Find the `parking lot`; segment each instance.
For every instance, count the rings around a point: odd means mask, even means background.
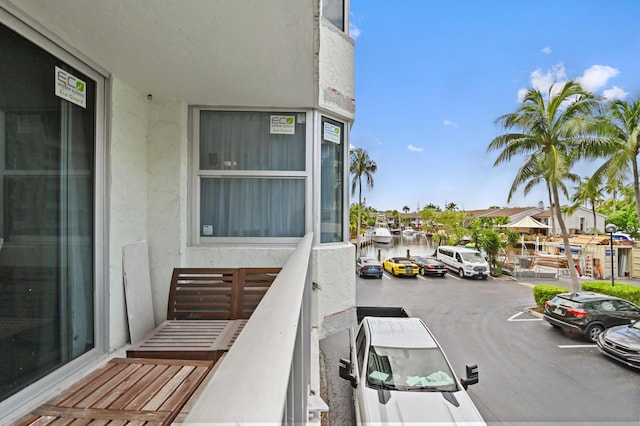
[[[548,323],[527,309],[534,305],[530,282],[520,282],[509,279],[470,280],[447,274],[446,278],[435,277],[397,278],[385,273],[382,279],[357,279],[357,305],[403,306],[414,316],[422,318],[441,344],[459,376],[464,376],[465,364],[479,364],[480,382],[469,388],[469,393],[486,421],[492,424],[632,424],[637,425],[640,421],[640,374],[601,355],[595,345],[552,328]],[[337,376],[337,357],[348,357],[348,334],[340,333],[321,342],[330,391],[331,424],[340,425],[353,423],[350,385]],[[569,285],[555,280],[536,284]]]

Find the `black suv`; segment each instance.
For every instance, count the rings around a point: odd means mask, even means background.
[[[635,320],[640,320],[640,307],[626,300],[592,292],[571,292],[559,294],[545,303],[544,312],[544,319],[557,328],[561,328],[572,333],[583,335],[589,341],[596,342],[599,334],[604,330],[613,326],[628,324]]]

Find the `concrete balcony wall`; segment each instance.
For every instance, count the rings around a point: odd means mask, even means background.
[[[320,17],[319,22],[320,45],[319,50],[318,80],[319,97],[318,101],[320,109],[330,111],[337,114],[350,121],[354,120],[355,114],[354,54],[355,46],[354,40],[347,34],[339,30],[325,19]]]
[[[107,215],[109,219],[109,295],[109,333],[110,337],[109,346],[111,350],[121,347],[128,341],[128,333],[122,269],[122,246],[147,238],[147,193],[148,189],[147,160],[148,105],[146,97],[118,78],[113,77],[111,83],[111,104],[109,133],[110,139],[108,151],[110,155],[108,177],[110,189],[108,196],[110,209]]]

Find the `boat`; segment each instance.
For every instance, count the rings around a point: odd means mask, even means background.
[[[386,244],[390,243],[392,239],[392,235],[389,229],[387,221],[384,213],[377,213],[376,223],[372,233],[372,238],[373,242]]]
[[[410,228],[406,228],[402,231],[402,235],[405,237],[413,237],[416,235],[416,231],[414,229]]]

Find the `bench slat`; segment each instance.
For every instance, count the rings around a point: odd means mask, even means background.
[[[88,424],[93,425],[106,424],[145,424],[170,425],[181,409],[207,375],[213,364],[210,362],[174,360],[122,358],[117,358],[110,361],[102,368],[95,371],[64,392],[60,397],[53,399],[37,408],[16,423],[21,426],[47,424]]]

